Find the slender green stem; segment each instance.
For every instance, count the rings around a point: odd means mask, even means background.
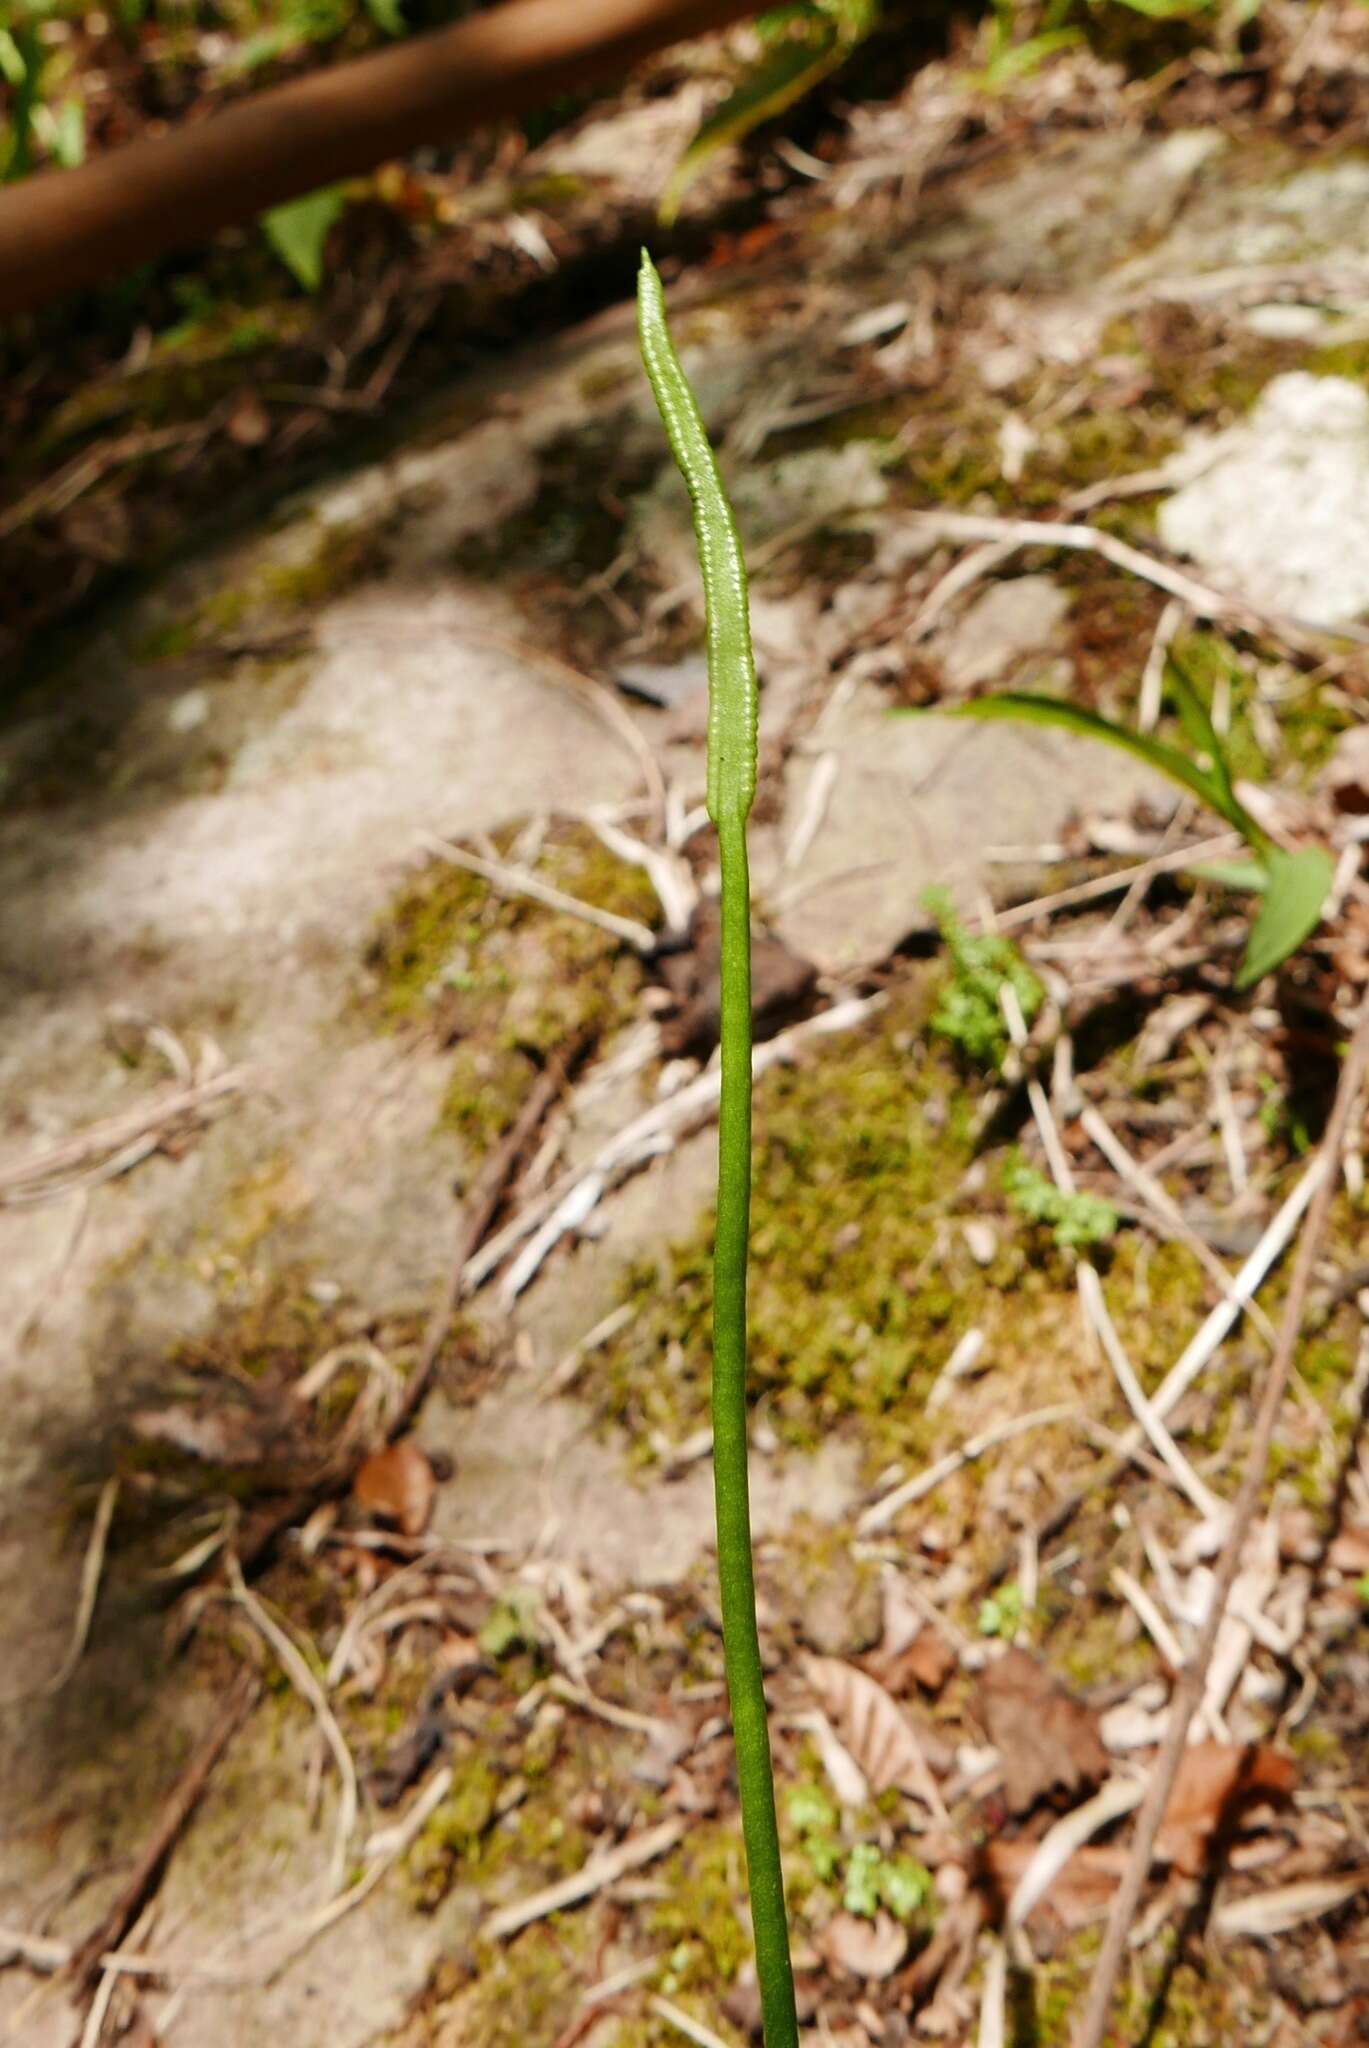
[[[757,709],[744,562],[732,514],[695,398],[670,340],[660,279],[644,252],[639,283],[639,328],[643,358],[672,449],[690,492],[705,594],[710,690],[707,805],[719,836],[721,879],[721,1068],[718,1195],[714,1256],[714,1347],[713,1402],[715,1498],[725,1660],[732,1717],[766,2048],[796,2048],[798,2036],[754,1589],[747,1452],[747,1271],[751,1177],[751,1001],[750,910],[746,823],[755,789]]]

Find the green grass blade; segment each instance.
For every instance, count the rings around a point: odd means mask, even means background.
[[[1317,927],[1335,870],[1330,856],[1324,849],[1314,847],[1288,853],[1276,848],[1266,857],[1267,885],[1249,935],[1246,951],[1234,983],[1238,989],[1248,988],[1287,959]]]
[[[1119,725],[1094,712],[1065,700],[1031,692],[1005,691],[949,707],[935,707],[938,715],[975,719],[986,722],[1010,721],[1056,728],[1117,747],[1175,781],[1221,815],[1226,815],[1220,791],[1210,776],[1176,748],[1149,735]],[[927,715],[920,711],[900,715]]]

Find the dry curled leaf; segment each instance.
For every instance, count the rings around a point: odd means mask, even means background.
[[[805,1657],[803,1673],[814,1694],[875,1793],[897,1788],[920,1799],[938,1816],[945,1810],[917,1733],[887,1691],[867,1674],[836,1658]]]
[[[836,1913],[817,1937],[816,1944],[824,1958],[830,1965],[862,1978],[876,1980],[890,1976],[902,1962],[908,1947],[908,1933],[886,1912],[882,1910],[871,1921],[843,1911]]]
[[[1074,1852],[1056,1874],[1036,1911],[1051,1909],[1066,1930],[1071,1932],[1095,1922],[1106,1913],[1125,1863],[1125,1850],[1106,1846],[1085,1845]],[[1002,1915],[1040,1845],[1031,1839],[990,1840],[983,1849],[982,1866],[985,1883],[997,1915]]]
[[[359,1468],[353,1482],[353,1498],[364,1511],[395,1523],[406,1537],[423,1533],[431,1514],[436,1490],[435,1473],[426,1455],[408,1438],[369,1455]]]
[[[1070,1800],[1095,1788],[1108,1772],[1109,1762],[1094,1713],[1056,1681],[1047,1668],[1024,1651],[1014,1648],[986,1669],[981,1680],[981,1703],[988,1733],[1002,1760],[1006,1801],[1014,1814],[1026,1813],[1039,1799],[1067,1795]]]
[[[1156,1857],[1172,1862],[1184,1875],[1198,1875],[1203,1869],[1212,1839],[1220,1829],[1231,1828],[1244,1809],[1256,1803],[1287,1800],[1297,1782],[1296,1766],[1291,1759],[1267,1744],[1242,1746],[1205,1742],[1188,1747],[1179,1768],[1156,1843]]]

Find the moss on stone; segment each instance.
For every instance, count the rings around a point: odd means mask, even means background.
[[[589,1027],[604,1038],[635,1016],[643,978],[641,962],[611,934],[530,901],[500,896],[481,878],[437,860],[410,878],[379,924],[367,951],[373,1013],[392,1025],[424,1025],[454,1047],[441,1118],[479,1153],[507,1130],[543,1062],[564,1040]],[[650,925],[659,908],[643,871],[617,860],[583,827],[555,829],[538,857],[538,875],[581,900]],[[498,842],[505,851],[515,836],[509,831]]]

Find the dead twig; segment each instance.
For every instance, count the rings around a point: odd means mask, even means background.
[[[115,1476],[107,1480],[99,1497],[91,1533],[82,1567],[77,1611],[68,1648],[58,1668],[50,1678],[36,1686],[0,1697],[0,1708],[5,1708],[29,1699],[52,1696],[61,1691],[74,1673],[86,1645],[97,1601],[109,1532],[119,1492],[119,1478]]]
[[[238,1676],[221,1711],[186,1764],[128,1878],[98,1924],[73,1953],[69,1968],[78,1992],[91,1991],[111,1951],[117,1951],[152,1894],[166,1862],[205,1789],[213,1770],[257,1699],[259,1683],[255,1673],[246,1670]]]
[[[216,1104],[243,1091],[248,1083],[247,1069],[229,1069],[202,1081],[147,1100],[120,1115],[103,1120],[72,1137],[21,1160],[0,1165],[0,1208],[32,1206],[60,1199],[77,1188],[116,1176],[160,1148],[175,1128],[199,1123]]]
[[[588,1899],[629,1872],[642,1868],[675,1846],[687,1832],[687,1821],[676,1818],[625,1839],[609,1851],[594,1855],[578,1872],[490,1915],[480,1931],[484,1940],[502,1940],[534,1922]]]
[[[1322,1166],[1298,1248],[1274,1355],[1268,1368],[1240,1490],[1215,1573],[1209,1607],[1193,1655],[1180,1674],[1164,1736],[1138,1818],[1130,1855],[1110,1916],[1076,2040],[1076,2048],[1101,2048],[1107,2028],[1114,1989],[1162,1820],[1186,1745],[1190,1724],[1206,1693],[1207,1674],[1257,1505],[1301,1327],[1305,1303],[1339,1177],[1338,1168],[1349,1120],[1369,1055],[1369,1003],[1365,1001],[1341,1071],[1336,1097],[1320,1150]]]
[[[522,896],[590,924],[633,947],[640,954],[650,954],[656,947],[656,935],[645,925],[590,904],[551,885],[532,872],[482,858],[437,835],[424,835],[422,842],[427,851],[486,880],[491,886],[504,895]]]
[[[1369,629],[1306,620],[1264,608],[1245,598],[1203,583],[1166,562],[1088,524],[1030,520],[1013,520],[974,514],[932,511],[912,515],[917,525],[939,538],[969,542],[1051,547],[1092,553],[1178,599],[1198,616],[1265,631],[1291,644],[1300,645],[1308,635],[1369,642]]]

